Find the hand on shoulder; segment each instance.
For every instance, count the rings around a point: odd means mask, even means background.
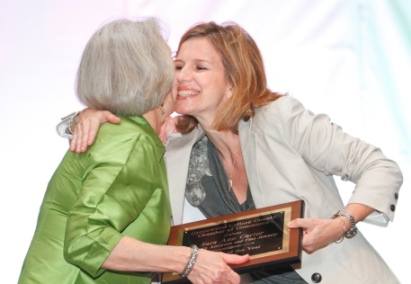
[[[73,137],[70,146],[70,150],[79,153],[85,152],[87,150],[88,146],[92,145],[100,127],[100,125],[106,122],[116,124],[120,123],[121,119],[108,111],[92,109],[93,108],[86,108],[80,112],[77,122],[73,129]]]

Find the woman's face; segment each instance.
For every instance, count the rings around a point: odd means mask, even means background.
[[[206,38],[192,38],[183,43],[175,60],[176,71],[175,75],[176,77],[174,89],[176,87],[176,112],[182,114],[194,115],[200,123],[208,123],[212,124],[217,108],[229,98],[233,94],[230,90],[231,86],[225,79],[225,72],[220,56]]]

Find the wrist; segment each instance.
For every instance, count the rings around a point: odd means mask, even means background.
[[[70,134],[74,134],[74,129],[78,121],[78,118],[81,111],[80,111],[73,113],[70,117],[68,128],[68,131],[69,129]]]
[[[343,229],[345,232],[343,236],[344,239],[344,237],[348,239],[352,238],[357,234],[358,230],[356,226],[356,223],[353,216],[348,212],[342,211],[338,211],[337,213],[333,215],[332,219],[339,218],[343,221]],[[346,220],[350,221],[349,222],[348,227],[346,225]],[[342,239],[338,241],[339,243],[340,241],[341,243]]]
[[[340,227],[341,225],[341,229],[342,233],[338,236],[341,236],[335,241],[333,242],[337,243],[337,244],[342,242],[344,238],[346,231],[347,231],[345,221],[343,217],[338,215],[337,216],[333,215],[332,219],[338,220],[339,224]]]
[[[195,245],[192,245],[191,248],[191,254],[184,269],[183,270],[179,275],[184,278],[188,276],[193,268],[195,264],[199,252],[199,248]]]

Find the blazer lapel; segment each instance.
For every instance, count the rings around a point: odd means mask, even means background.
[[[205,133],[201,129],[197,128],[188,134],[182,135],[178,133],[174,134],[170,134],[166,146],[165,161],[167,169],[168,181],[170,193],[170,197],[172,208],[172,225],[177,225],[182,224],[185,195],[185,190],[190,156],[192,147]]]
[[[239,124],[239,135],[243,157],[246,169],[247,176],[250,188],[254,202],[257,207],[261,207],[265,204],[264,200],[264,196],[261,184],[258,164],[257,157],[257,144],[259,139],[258,134],[253,131],[252,128],[253,119],[251,117],[248,122],[241,121]]]

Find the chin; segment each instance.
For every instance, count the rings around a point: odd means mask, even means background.
[[[176,107],[175,110],[176,113],[183,115],[192,115],[192,110],[190,108],[184,107]]]

